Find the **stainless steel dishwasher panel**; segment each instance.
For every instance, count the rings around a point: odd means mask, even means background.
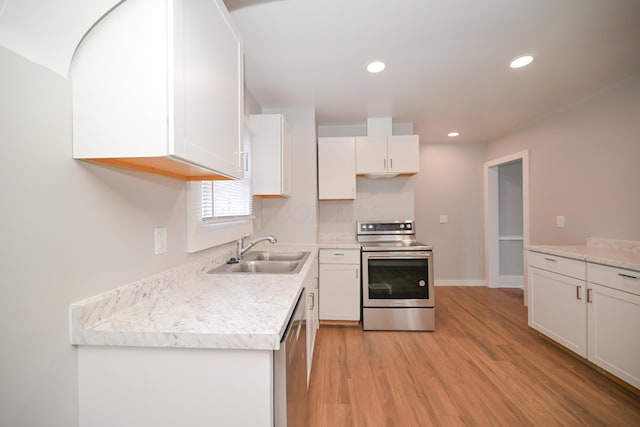
[[[281,341],[279,350],[274,351],[274,423],[275,427],[303,427],[307,425],[307,390],[306,371],[307,367],[306,340],[306,290],[303,290],[299,297],[295,308]]]

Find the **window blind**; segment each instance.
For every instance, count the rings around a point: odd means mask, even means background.
[[[215,221],[236,219],[251,216],[252,214],[251,176],[246,172],[244,178],[240,180],[210,181],[203,181],[201,190],[202,198],[201,204],[202,214],[201,219],[208,222]]]

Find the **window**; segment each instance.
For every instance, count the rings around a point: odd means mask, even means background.
[[[201,198],[201,219],[207,223],[225,221],[252,216],[252,207],[251,176],[249,172],[245,172],[245,176],[242,180],[202,181]]]

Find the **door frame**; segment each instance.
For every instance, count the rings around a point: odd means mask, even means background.
[[[485,279],[488,287],[497,287],[499,282],[499,220],[498,167],[507,164],[518,161],[522,161],[523,223],[523,244],[525,248],[529,245],[530,229],[530,188],[529,175],[530,171],[529,158],[529,150],[524,150],[496,159],[484,162],[484,205],[485,227]],[[526,260],[524,260],[524,304],[528,304],[527,291],[527,273]]]

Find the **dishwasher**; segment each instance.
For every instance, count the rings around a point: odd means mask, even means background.
[[[275,427],[302,427],[307,425],[307,386],[306,321],[306,290],[304,289],[299,297],[280,344],[280,348],[274,352],[274,422]]]

